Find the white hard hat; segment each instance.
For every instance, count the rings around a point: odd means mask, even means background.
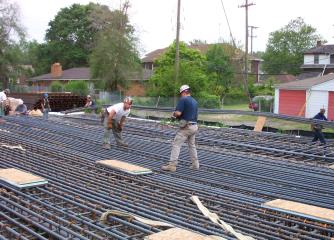
[[[189,90],[191,88],[187,85],[182,85],[180,88],[179,93],[181,93],[186,90]]]

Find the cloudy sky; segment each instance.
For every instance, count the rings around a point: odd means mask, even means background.
[[[316,28],[318,32],[329,43],[334,44],[334,22],[333,18],[334,0],[320,0],[316,1],[294,0],[248,0],[255,5],[249,7],[249,25],[259,27],[254,30],[253,47],[253,51],[264,51],[268,40],[269,33],[277,30],[286,25],[293,19],[298,17],[302,17],[306,23]],[[210,43],[224,40],[229,41],[230,35],[222,4],[224,5],[231,28],[233,36],[239,44],[244,46],[245,38],[245,9],[238,7],[245,3],[245,0],[181,0],[181,27],[180,40],[187,42],[196,39],[204,40]],[[129,11],[130,19],[133,26],[135,26],[141,45],[141,50],[142,54],[146,53],[153,50],[166,47],[175,39],[176,31],[177,0],[130,0],[131,7]],[[48,28],[48,22],[54,18],[58,11],[62,8],[67,7],[75,3],[86,4],[89,2],[94,2],[107,5],[112,9],[119,8],[121,0],[9,0],[18,3],[21,10],[22,22],[26,29],[30,40],[35,39],[39,42],[43,41],[46,29]]]

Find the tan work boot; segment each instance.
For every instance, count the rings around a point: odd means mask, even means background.
[[[102,146],[102,148],[109,150],[111,149],[111,145],[106,143],[105,142]]]
[[[169,165],[165,165],[160,168],[165,171],[175,172],[176,170],[176,166],[175,165],[167,164]]]
[[[194,161],[190,167],[192,170],[199,170],[199,163],[197,162],[194,163]]]

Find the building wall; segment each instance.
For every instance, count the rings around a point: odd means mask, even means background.
[[[288,90],[280,89],[279,96],[279,103],[278,110],[279,114],[283,114],[293,116],[305,116],[306,91],[304,90]]]
[[[304,55],[304,64],[314,64],[314,55]]]
[[[327,115],[329,120],[334,120],[334,91],[330,91],[329,93],[328,91],[328,108]]]
[[[313,117],[319,112],[320,108],[325,108],[327,112],[328,106],[328,91],[323,91],[315,90],[311,89],[310,93],[307,97],[306,113],[305,116],[307,118],[311,118]]]
[[[320,56],[319,54],[319,64],[330,64],[330,55],[321,54]]]
[[[330,64],[330,55],[323,54],[319,54],[319,63],[317,64]],[[314,57],[313,53],[312,55],[310,54],[306,54],[308,55],[304,55],[304,63],[305,65],[310,64],[308,65],[312,64],[316,64],[314,62]]]
[[[130,85],[128,90],[125,93],[125,95],[130,96],[145,96],[145,88],[143,84],[137,81],[132,81]]]
[[[279,89],[275,89],[275,93],[274,104],[274,113],[278,114],[279,112],[279,91],[280,93]]]

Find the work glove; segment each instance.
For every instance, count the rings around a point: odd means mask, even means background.
[[[112,121],[108,121],[107,127],[109,128],[107,129],[112,129]]]
[[[122,124],[118,124],[117,127],[118,130],[121,131],[123,130],[123,125]]]

